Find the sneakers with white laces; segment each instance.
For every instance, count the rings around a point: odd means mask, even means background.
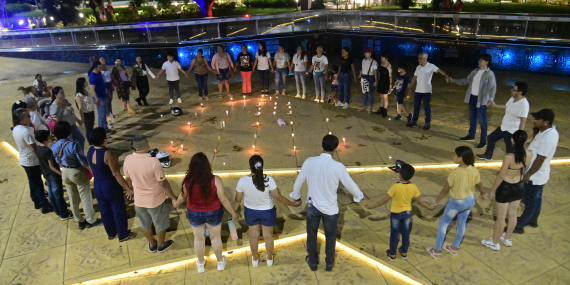
[[[224,255],[222,259],[222,261],[218,261],[217,264],[217,270],[219,271],[223,271],[225,268],[226,263],[227,265],[227,259],[225,255]]]
[[[267,259],[267,264],[270,268],[273,264],[273,259],[269,260],[271,259]]]
[[[181,98],[178,98],[177,102],[178,100],[178,103],[182,103],[182,102]]]
[[[511,239],[507,239],[505,238],[505,234],[502,234],[501,238],[500,236],[500,239],[506,247],[512,247],[512,241]]]
[[[258,260],[254,260],[252,256],[252,264],[254,268],[257,268],[259,264],[259,258],[258,256]]]
[[[340,102],[338,102],[333,106],[338,107],[344,106],[343,105],[343,103],[339,101]]]
[[[197,265],[198,273],[204,273],[205,271],[205,260],[204,263],[199,263],[197,260]]]
[[[349,108],[349,104],[348,103],[344,103],[343,108],[344,109],[348,109]]]
[[[173,102],[173,99],[170,99],[169,102],[169,104],[173,104],[174,100]]]
[[[495,251],[499,251],[501,247],[499,243],[496,244],[494,243],[492,238],[490,239],[485,239],[481,240],[481,243],[486,246],[494,250]]]

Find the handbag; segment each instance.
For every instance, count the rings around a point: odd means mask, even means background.
[[[374,59],[373,59],[366,74],[367,75],[362,76],[361,78],[362,90],[363,94],[369,92],[370,88],[370,83],[365,77],[369,76],[369,73],[371,69],[371,67],[374,63]]]
[[[231,77],[235,77],[235,71],[232,67],[231,60],[229,57],[228,53],[226,53],[226,57],[227,57],[229,63],[230,63],[228,67],[229,69],[230,75]]]
[[[52,131],[53,133],[54,129],[56,123],[52,116],[50,115],[48,115],[48,119],[46,123],[51,133]]]

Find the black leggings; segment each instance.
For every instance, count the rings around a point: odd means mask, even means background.
[[[177,81],[167,81],[168,83],[170,99],[174,99],[173,98],[174,93],[176,90],[177,98],[179,98],[181,97],[180,93],[179,84],[179,80],[175,80]]]
[[[269,90],[269,70],[259,70],[260,74],[260,82],[261,90]]]
[[[137,76],[136,79],[136,86],[139,92],[139,98],[145,100],[145,99],[149,92],[149,84],[147,76]]]
[[[92,112],[84,113],[84,123],[86,131],[86,138],[89,138],[89,134],[93,131],[94,127],[95,119],[95,113],[94,111]]]

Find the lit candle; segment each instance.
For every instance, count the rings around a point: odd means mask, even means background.
[[[196,112],[195,115],[196,119],[198,115],[197,114]]]
[[[296,151],[296,146],[294,146],[294,151]]]
[[[161,116],[162,117],[163,117],[162,113]]]
[[[172,140],[171,142],[171,146],[173,146],[174,145]]]
[[[296,134],[292,133],[292,137],[296,136],[294,135]]]
[[[222,124],[225,129],[225,121],[222,121]]]
[[[233,102],[233,97],[234,96],[230,97],[230,104],[232,100]]]
[[[275,102],[275,105],[277,105],[277,102]]]
[[[328,123],[329,122],[329,118],[326,118],[326,122]]]
[[[203,108],[203,103],[201,103],[201,108]]]
[[[259,126],[259,122],[256,122],[257,126]]]
[[[182,150],[184,149],[182,144],[181,143],[180,150],[180,151],[184,151]]]
[[[293,121],[291,121],[290,124],[293,125]]]
[[[285,105],[290,106],[291,105],[290,101]]]
[[[220,128],[223,128],[223,124],[224,123],[220,122]]]
[[[272,100],[272,97],[270,95],[270,100]]]
[[[332,132],[329,132],[329,135],[332,135]]]
[[[214,149],[214,153],[217,153],[217,151],[218,150]]]
[[[289,109],[291,109],[291,106],[288,106]]]
[[[226,110],[226,116],[229,116],[229,112],[230,111]]]
[[[344,137],[343,138],[343,145],[346,145],[346,141]]]
[[[276,105],[274,108],[275,109],[277,109]]]
[[[274,110],[273,114],[276,115],[276,112]]]
[[[257,138],[257,134],[254,134],[254,138]]]
[[[253,149],[255,150],[255,145],[253,145]]]

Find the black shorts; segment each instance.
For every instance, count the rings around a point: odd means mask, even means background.
[[[515,183],[510,183],[503,181],[499,186],[496,191],[496,202],[501,203],[508,203],[516,201],[521,200],[524,194],[524,182],[522,181]]]
[[[331,88],[331,92],[338,92],[339,90],[338,85],[332,85]]]
[[[404,97],[407,95],[403,94],[397,94],[395,95],[396,99],[398,105],[399,104],[403,105],[404,101]]]

